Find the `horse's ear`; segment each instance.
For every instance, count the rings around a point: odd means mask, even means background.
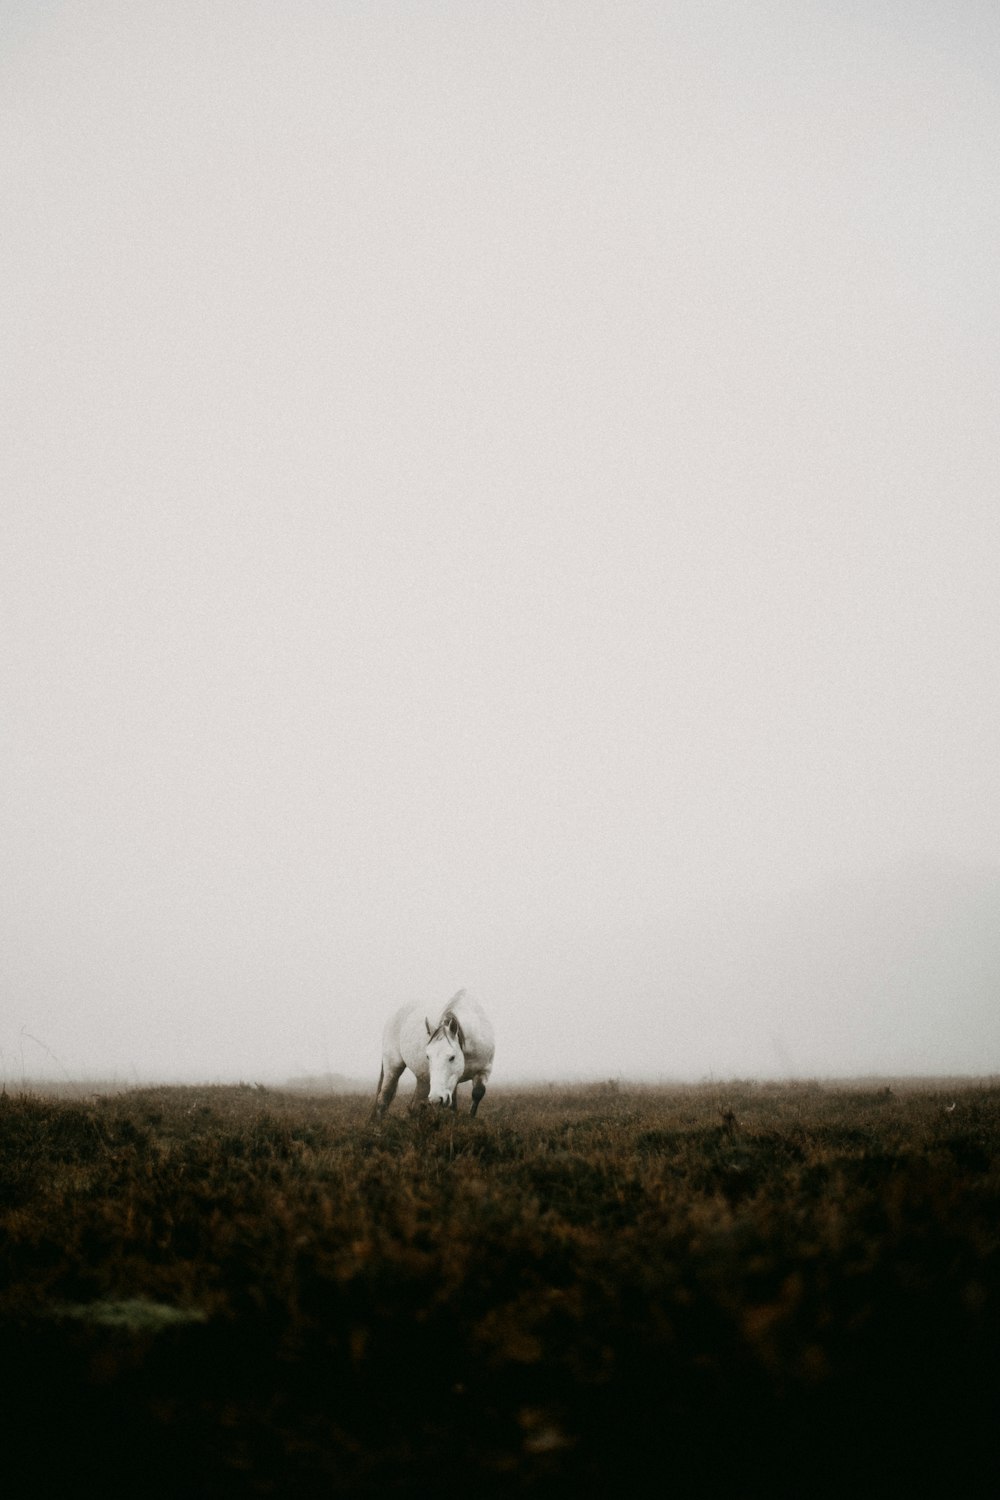
[[[425,1024],[428,1036],[432,1035],[432,1029],[429,1022],[429,1019],[425,1017]]]

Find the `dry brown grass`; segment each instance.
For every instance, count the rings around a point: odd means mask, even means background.
[[[43,1495],[67,1458],[75,1480],[118,1494],[207,1496],[420,1493],[444,1483],[489,1493],[600,1494],[657,1473],[675,1494],[874,1494],[886,1485],[987,1495],[998,1477],[993,1433],[1000,1341],[1000,1089],[990,1087],[755,1085],[654,1089],[607,1085],[491,1091],[478,1121],[436,1112],[370,1124],[367,1098],[286,1094],[254,1088],[147,1088],[94,1100],[0,1097],[0,1324],[15,1391],[4,1408],[6,1469]]]

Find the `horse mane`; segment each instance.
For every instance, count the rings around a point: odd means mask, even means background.
[[[434,1037],[447,1029],[450,1023],[454,1026],[456,1037],[464,1053],[466,1047],[464,1031],[459,1020],[451,1010],[446,1010],[442,1015],[433,1033]]]

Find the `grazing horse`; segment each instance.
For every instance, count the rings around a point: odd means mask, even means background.
[[[419,1003],[404,1005],[388,1020],[383,1033],[382,1067],[372,1114],[379,1119],[389,1107],[395,1095],[400,1076],[408,1066],[417,1079],[410,1110],[429,1102],[457,1109],[457,1085],[470,1079],[473,1083],[471,1113],[475,1117],[492,1068],[494,1052],[493,1028],[481,1006],[463,989],[454,996],[433,1026]]]

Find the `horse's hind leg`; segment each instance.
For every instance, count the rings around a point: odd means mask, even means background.
[[[373,1115],[378,1118],[385,1114],[394,1099],[400,1077],[406,1065],[402,1064],[397,1069],[391,1069],[387,1076],[385,1065],[383,1061],[373,1111]]]
[[[474,1080],[472,1092],[471,1116],[474,1117],[477,1112],[479,1104],[486,1092],[486,1087],[485,1082],[482,1077],[478,1077]]]

